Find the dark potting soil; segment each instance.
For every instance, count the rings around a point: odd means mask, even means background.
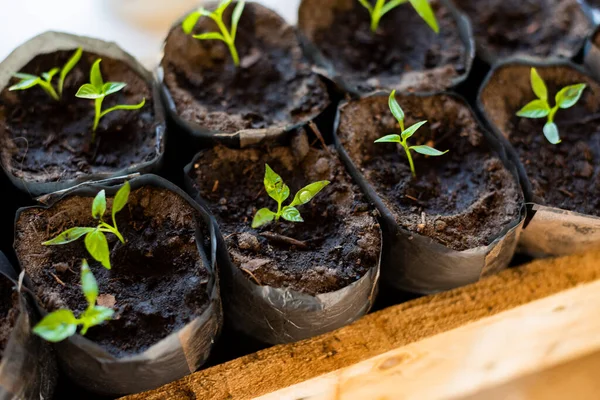
[[[34,182],[48,182],[66,180],[90,174],[109,173],[157,158],[156,126],[151,88],[148,83],[124,62],[90,53],[84,52],[79,62],[67,76],[61,102],[55,101],[39,87],[10,92],[6,86],[0,94],[0,140],[2,163],[15,177]],[[93,100],[76,98],[75,94],[81,85],[89,82],[90,67],[97,58],[103,58],[100,66],[104,81],[124,82],[128,85],[122,90],[106,97],[103,103],[103,110],[118,104],[137,104],[145,97],[146,103],[141,110],[115,111],[104,116],[100,122],[95,143],[91,142],[93,121],[95,113]],[[74,51],[59,51],[52,53],[39,55],[32,59],[20,72],[38,75],[55,67],[62,67]],[[53,81],[57,84],[58,76]]]
[[[569,58],[573,56],[580,50],[593,27],[581,9],[576,0],[454,0],[455,4],[471,18],[477,45],[493,57],[501,58],[517,54],[545,57],[558,56]]]
[[[331,149],[326,150],[310,147],[306,136],[302,134],[296,137],[290,147],[276,147],[259,149],[233,150],[220,146],[204,153],[197,161],[190,174],[195,186],[219,221],[233,263],[243,271],[248,278],[261,285],[284,287],[311,294],[327,293],[340,289],[358,280],[370,269],[377,265],[381,243],[378,223],[357,186],[353,185],[343,167]],[[290,188],[290,197],[283,205],[290,203],[297,191],[306,185],[319,180],[331,180],[330,184],[307,204],[298,207],[305,222],[293,223],[280,220],[255,230],[250,227],[255,211],[266,206],[275,211],[278,204],[265,193],[263,183],[265,163],[269,164]],[[305,243],[305,248],[262,236],[266,232],[291,238]]]
[[[439,157],[428,157],[412,152],[418,178],[413,179],[404,150],[398,145],[391,143],[373,143],[377,138],[390,134],[399,134],[398,124],[389,110],[387,97],[383,96],[367,98],[360,102],[350,102],[342,109],[338,134],[342,144],[353,161],[393,214],[398,225],[431,238],[442,244],[459,251],[490,244],[512,222],[518,219],[522,203],[522,194],[516,180],[486,145],[480,128],[469,109],[461,102],[447,94],[428,97],[404,96],[397,98],[406,115],[406,127],[423,120],[429,121],[417,131],[409,141],[409,145],[426,144],[448,153]]]
[[[299,15],[299,28],[304,32],[332,63],[336,71],[348,84],[358,88],[362,93],[384,88],[412,88],[422,90],[442,90],[451,86],[452,80],[465,72],[467,51],[460,38],[457,23],[448,9],[435,0],[431,4],[438,20],[440,31],[437,35],[418,15],[411,5],[406,3],[389,12],[381,19],[378,31],[374,34],[370,28],[370,14],[357,0],[308,0]]]
[[[41,246],[42,242],[73,226],[96,226],[97,221],[92,218],[90,210],[93,198],[73,196],[61,201],[47,210],[37,208],[25,211],[18,220],[15,248],[21,264],[33,281],[36,293],[44,308],[49,311],[67,307],[79,315],[87,306],[80,287],[80,267],[82,259],[87,259],[98,282],[100,294],[97,304],[113,308],[116,312],[114,319],[89,330],[86,337],[118,357],[140,353],[170,334],[183,327],[208,306],[207,284],[209,280],[206,262],[199,254],[195,237],[196,221],[199,217],[194,209],[179,196],[163,189],[144,187],[132,192],[127,206],[117,214],[117,224],[127,243],[123,245],[111,234],[107,235],[111,249],[111,270],[107,270],[89,256],[82,239],[62,246]],[[108,200],[108,211],[113,201]]]
[[[9,339],[11,333],[19,314],[19,296],[13,289],[14,284],[3,276],[0,276],[0,361],[2,360],[3,354]]]
[[[532,119],[516,117],[516,112],[523,106],[536,98],[530,86],[530,66],[518,65],[510,65],[497,70],[481,94],[481,100],[485,110],[491,120],[509,140],[518,153],[539,203],[585,214],[600,216],[600,143],[600,85],[590,78],[574,69],[566,67],[537,67],[537,70],[546,83],[551,106],[554,106],[554,96],[564,86],[583,82],[588,85],[578,103],[569,109],[561,109],[556,113],[555,119],[562,142],[556,146],[549,143],[543,134],[544,119]]]
[[[175,103],[178,115],[183,119],[213,131],[232,132],[247,129],[260,129],[264,128],[281,129],[310,119],[322,111],[329,103],[326,87],[319,77],[311,71],[311,66],[304,57],[293,27],[272,11],[255,3],[247,3],[239,23],[236,45],[241,61],[241,67],[235,67],[227,46],[219,40],[198,40],[184,33],[180,25],[173,27],[166,40],[162,65],[164,72],[164,81]],[[208,18],[200,18],[193,33],[219,31],[215,23]],[[233,5],[227,9],[223,18],[228,27]]]

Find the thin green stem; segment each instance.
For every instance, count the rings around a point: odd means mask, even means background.
[[[283,203],[278,201],[278,208],[275,218],[276,221],[278,221],[281,215],[281,211],[282,207],[281,206],[282,204]]]
[[[101,111],[102,104],[103,100],[103,96],[102,98],[95,99],[95,115],[93,127],[92,139],[92,143],[96,142],[95,141],[96,136],[96,132],[101,116],[102,116]]]
[[[240,65],[239,55],[235,46],[234,40],[230,34],[228,30],[224,24],[221,18],[215,18],[214,20],[217,24],[222,34],[229,49],[233,60],[235,65],[238,66]]]
[[[117,236],[119,240],[123,243],[125,243],[123,236],[120,233],[116,228],[111,226],[104,222],[103,221],[100,225],[100,227],[104,227],[105,229],[100,228],[100,231],[107,233],[112,233],[116,236]]]
[[[416,173],[412,157],[410,153],[410,150],[406,142],[406,140],[402,140],[401,144],[405,151],[408,159],[413,178],[416,178]]]
[[[553,122],[555,115],[559,108],[559,107],[557,104],[555,107],[551,109],[549,114],[548,117],[548,122]]]
[[[382,9],[385,3],[385,0],[377,0],[376,4],[371,14],[371,28],[372,32],[376,32],[378,28],[381,17],[381,15]]]
[[[51,84],[43,81],[40,81],[39,83],[43,90],[50,96],[55,100],[59,102],[60,98]]]

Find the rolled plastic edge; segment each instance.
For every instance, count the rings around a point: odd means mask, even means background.
[[[197,226],[196,241],[199,252],[210,275],[207,287],[210,303],[205,310],[182,328],[159,341],[140,354],[118,358],[110,354],[101,347],[83,336],[77,334],[55,345],[61,366],[69,377],[88,390],[105,395],[120,395],[131,394],[153,389],[194,372],[206,361],[222,328],[223,317],[219,286],[219,279],[217,267],[217,226],[211,215],[179,188],[168,181],[155,175],[143,175],[129,181],[132,191],[147,185],[171,191],[180,196],[199,213],[210,235],[210,249],[205,249],[202,243],[201,228]],[[91,182],[67,191],[52,200],[50,205],[21,208],[17,211],[16,222],[23,211],[33,208],[41,208],[46,209],[59,200],[72,195],[92,197],[101,189],[105,189],[108,195],[114,195],[121,185],[111,186]],[[42,314],[47,314],[38,301],[37,306]],[[28,278],[28,285],[33,286]]]
[[[322,294],[312,295],[286,288],[258,285],[247,278],[232,262],[224,238],[218,230],[218,251],[225,294],[224,299],[227,318],[234,328],[247,334],[265,343],[274,344],[290,343],[325,333],[349,324],[367,313],[373,305],[378,289],[381,261],[381,248],[377,264],[371,267],[367,273],[358,280],[339,290]],[[204,151],[200,151],[184,169],[184,178],[186,190],[201,204],[207,209],[206,203],[194,186],[189,175],[194,165]]]
[[[354,163],[344,148],[338,136],[341,111],[348,102],[344,102],[338,108],[334,130],[334,142],[339,155],[350,174],[358,184],[370,201],[380,212],[383,231],[383,257],[381,265],[383,281],[397,289],[413,293],[430,294],[455,288],[476,282],[483,277],[497,273],[506,268],[514,255],[519,237],[525,220],[526,212],[525,203],[521,208],[519,217],[507,224],[504,228],[490,244],[461,251],[454,250],[428,237],[406,230],[398,225],[393,214]],[[502,144],[495,136],[487,131],[469,105],[462,97],[453,93],[439,92],[437,93],[402,93],[405,95],[423,97],[445,95],[457,99],[470,111],[473,118],[479,125],[487,146],[503,163],[519,184],[519,175],[514,164],[508,157]],[[387,93],[379,92],[369,96],[387,96]]]
[[[142,173],[158,172],[161,167],[165,150],[166,132],[166,126],[165,113],[158,88],[155,83],[150,72],[145,69],[136,59],[119,47],[116,43],[88,37],[69,34],[61,32],[47,31],[30,39],[22,44],[11,53],[0,64],[0,91],[7,85],[13,73],[17,72],[37,55],[64,50],[71,50],[81,47],[87,51],[122,61],[130,67],[141,77],[146,81],[153,94],[153,102],[155,119],[158,123],[155,131],[156,137],[156,155],[153,159],[111,172],[84,175],[76,178],[55,182],[33,182],[25,181],[11,174],[2,161],[0,164],[6,175],[16,188],[34,197],[66,189],[78,184],[137,172]]]
[[[0,252],[0,279],[7,279],[14,284],[14,290],[19,291],[19,315],[11,332],[5,348],[0,366],[0,399],[4,400],[15,399],[48,399],[52,397],[57,380],[58,372],[55,356],[50,344],[31,332],[33,326],[39,318],[34,313],[30,300],[19,283],[19,278],[4,253]]]
[[[338,73],[333,64],[301,30],[300,18],[298,18],[298,32],[305,54],[315,65],[314,70],[319,74],[332,83],[339,91],[347,93],[354,97],[363,97],[373,93],[363,91],[347,82],[343,74]],[[464,73],[454,78],[445,90],[450,90],[456,88],[468,78],[472,68],[476,51],[475,42],[472,25],[470,19],[449,0],[439,0],[450,12],[456,21],[461,41],[466,50],[465,59],[465,69]],[[305,7],[305,0],[301,0],[299,10]],[[421,75],[426,76],[427,70],[423,70]],[[410,91],[410,87],[401,89]],[[390,90],[399,88],[386,88]],[[384,90],[382,88],[375,91]]]
[[[578,2],[580,6],[584,13],[591,22],[595,25],[600,25],[600,8],[596,7],[595,7],[590,4],[585,0],[578,0]]]

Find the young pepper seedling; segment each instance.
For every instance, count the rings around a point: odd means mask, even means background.
[[[82,53],[82,49],[78,48],[62,68],[53,68],[49,71],[42,73],[40,77],[34,75],[23,73],[17,73],[13,76],[22,80],[9,88],[8,91],[21,90],[25,90],[39,85],[51,98],[57,101],[61,100],[65,80],[68,74],[80,60]],[[60,73],[57,89],[55,89],[52,84],[52,78],[58,73]]]
[[[94,199],[92,205],[92,214],[93,218],[98,219],[99,223],[97,227],[76,227],[68,229],[49,241],[42,243],[44,245],[63,245],[74,241],[85,235],[84,242],[87,250],[92,257],[106,268],[111,270],[110,258],[110,254],[105,233],[113,233],[123,244],[125,241],[118,229],[116,221],[116,214],[124,208],[128,200],[130,192],[130,187],[129,182],[125,182],[114,197],[112,208],[112,218],[113,226],[103,221],[103,216],[106,211],[106,203],[105,190],[101,190]]]
[[[413,177],[416,177],[416,172],[410,150],[412,150],[424,155],[433,156],[440,156],[448,152],[448,150],[443,152],[429,146],[423,145],[409,146],[407,143],[407,139],[411,137],[419,128],[428,121],[421,121],[405,129],[404,126],[404,122],[405,114],[395,98],[395,90],[390,93],[388,102],[389,108],[401,127],[401,135],[394,134],[390,135],[387,135],[376,140],[375,143],[399,143],[404,149],[407,156],[412,174]]]
[[[240,63],[239,56],[235,44],[238,24],[245,5],[245,0],[238,1],[234,9],[231,20],[231,31],[228,30],[223,21],[223,14],[227,7],[231,4],[232,0],[222,0],[213,12],[201,7],[187,16],[182,23],[182,29],[186,34],[190,34],[193,30],[199,18],[203,16],[211,18],[218,26],[220,32],[210,32],[193,35],[194,38],[201,40],[222,40],[228,47],[235,65],[239,67]]]
[[[280,217],[291,222],[304,222],[296,206],[302,205],[307,203],[313,198],[326,186],[331,182],[325,180],[312,183],[299,190],[296,194],[293,200],[289,205],[282,207],[282,203],[290,196],[290,188],[285,184],[280,176],[272,170],[268,164],[265,164],[264,186],[268,195],[278,203],[277,213],[267,208],[263,208],[257,211],[252,222],[252,228],[257,228],[275,220],[278,221]]]
[[[434,13],[428,1],[429,0],[376,0],[375,6],[371,4],[370,0],[358,0],[362,6],[366,8],[370,14],[371,18],[371,29],[374,33],[378,29],[381,18],[387,13],[393,9],[405,3],[410,2],[412,6],[418,14],[430,27],[435,33],[439,33],[439,27]]]
[[[33,333],[50,342],[59,342],[75,334],[78,326],[81,325],[81,335],[85,335],[90,327],[99,325],[105,321],[110,320],[114,314],[114,309],[96,305],[99,291],[97,282],[88,265],[87,260],[83,259],[81,269],[81,283],[82,291],[87,301],[88,306],[78,319],[70,309],[61,309],[48,314],[32,329]]]
[[[93,127],[92,142],[95,142],[96,131],[101,118],[111,112],[118,110],[136,110],[142,108],[145,103],[145,97],[139,104],[133,105],[117,105],[102,111],[102,103],[105,97],[109,95],[117,92],[123,89],[128,84],[120,82],[108,82],[104,83],[100,69],[100,65],[101,59],[97,59],[91,67],[90,76],[90,82],[81,86],[76,94],[76,97],[87,99],[93,99],[95,103],[95,117]]]
[[[543,132],[547,140],[553,144],[557,144],[561,142],[557,125],[554,122],[555,115],[559,108],[566,109],[571,107],[577,103],[586,87],[586,84],[580,84],[570,85],[563,88],[555,95],[555,106],[551,108],[548,102],[548,91],[545,83],[535,68],[531,68],[530,75],[531,86],[534,94],[539,98],[528,103],[516,113],[516,116],[528,118],[543,118],[547,117],[547,121],[543,128]]]

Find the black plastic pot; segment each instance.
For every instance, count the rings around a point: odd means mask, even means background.
[[[383,232],[382,281],[397,289],[409,292],[427,294],[447,290],[478,281],[482,277],[496,273],[508,266],[514,254],[518,239],[525,217],[525,208],[522,204],[522,196],[515,167],[508,158],[501,143],[483,128],[466,102],[457,95],[447,93],[431,94],[408,94],[396,95],[401,105],[410,98],[414,101],[436,100],[440,101],[450,99],[470,113],[458,113],[462,127],[466,120],[483,136],[479,145],[484,153],[488,151],[500,159],[503,166],[516,181],[513,189],[521,200],[516,209],[518,217],[503,224],[503,229],[488,240],[488,244],[457,251],[433,239],[415,232],[409,231],[398,223],[396,213],[387,205],[396,200],[383,198],[366,177],[364,169],[360,168],[344,146],[343,140],[339,135],[346,109],[353,104],[369,111],[358,116],[365,124],[376,124],[375,119],[388,117],[378,115],[379,109],[387,111],[388,92],[365,97],[359,100],[344,103],[339,107],[334,138],[340,157],[355,180],[369,199],[377,208],[381,215],[380,220]],[[428,120],[428,125],[438,124],[442,120],[431,120],[436,110],[446,110],[444,105],[419,108],[418,120]],[[395,121],[389,112],[390,124],[384,123],[393,128]],[[364,119],[372,116],[373,122]],[[355,132],[359,132],[361,128],[353,128]],[[392,132],[381,132],[381,136]],[[362,147],[361,143],[356,143],[357,147]],[[375,146],[385,146],[388,144],[378,144]],[[373,160],[370,154],[368,159]]]
[[[335,291],[313,295],[289,288],[260,285],[243,273],[239,266],[234,264],[228,250],[226,242],[222,234],[218,233],[218,247],[223,296],[227,319],[235,329],[243,332],[263,342],[274,344],[293,342],[328,332],[353,322],[368,312],[373,304],[377,291],[380,266],[380,254],[376,265],[371,265],[368,271],[360,278],[347,286]],[[201,204],[209,208],[207,200],[202,198],[190,173],[196,164],[209,150],[204,150],[197,154],[190,164],[186,166],[184,179],[187,190]],[[302,147],[295,144],[290,145],[293,150]],[[259,151],[268,151],[269,146],[263,146]],[[261,172],[265,166],[260,165]]]
[[[528,78],[530,67],[536,67],[541,74],[548,73],[558,77],[559,72],[565,70],[577,75],[576,82],[562,82],[561,85],[584,82],[588,84],[580,102],[598,110],[600,102],[600,84],[580,67],[565,60],[543,60],[532,58],[512,58],[500,62],[490,72],[480,90],[476,104],[490,128],[496,136],[505,142],[512,161],[517,165],[524,192],[528,210],[527,222],[521,235],[518,249],[533,256],[564,255],[580,252],[600,244],[600,218],[544,204],[543,200],[535,194],[535,189],[524,165],[530,161],[521,159],[509,142],[511,132],[507,123],[513,112],[517,111],[534,96],[528,79],[515,79],[523,74]],[[500,87],[510,87],[511,96],[504,94],[497,95],[493,90],[494,83]],[[556,122],[561,130],[560,110],[556,118]],[[549,92],[550,101],[552,106],[554,93]],[[590,178],[590,188],[595,184]],[[542,130],[539,137],[543,138]],[[527,81],[526,85],[520,81]],[[557,146],[568,145],[564,143]],[[566,168],[556,166],[553,168]]]
[[[145,186],[157,187],[176,193],[198,212],[202,219],[198,221],[196,242],[200,255],[210,274],[207,286],[207,293],[210,303],[204,312],[196,317],[182,328],[171,334],[141,353],[121,358],[117,358],[92,341],[78,334],[54,345],[62,367],[71,380],[88,390],[105,395],[121,395],[135,393],[155,388],[196,371],[207,359],[221,330],[222,324],[222,313],[216,255],[218,230],[212,217],[179,188],[158,176],[145,175],[129,181],[132,191]],[[121,186],[106,186],[91,182],[61,194],[59,197],[51,199],[49,206],[40,208],[48,208],[60,200],[71,196],[94,197],[100,189],[105,189],[108,196],[113,196]],[[23,212],[31,208],[19,209],[16,218],[17,222]],[[41,307],[38,300],[38,307],[43,315],[47,313]]]
[[[0,399],[4,400],[15,399],[50,399],[53,394],[58,373],[55,357],[50,345],[30,331],[38,319],[28,296],[24,292],[28,291],[19,284],[19,278],[4,253],[0,252],[0,278],[2,285],[12,286],[14,291],[18,291],[18,314],[3,352],[0,364]]]
[[[475,54],[475,44],[469,19],[454,6],[451,1],[445,0],[436,1],[447,10],[457,27],[461,43],[464,48],[463,68],[459,75],[449,80],[438,81],[443,74],[441,67],[416,71],[411,71],[396,75],[384,76],[374,75],[366,82],[354,79],[335,69],[334,60],[328,58],[315,43],[315,36],[320,28],[328,27],[337,13],[349,10],[358,13],[369,13],[357,0],[301,0],[298,16],[298,27],[301,33],[306,53],[319,68],[321,74],[336,84],[339,90],[347,92],[355,96],[359,96],[379,90],[390,91],[394,89],[405,91],[432,91],[447,90],[456,87],[466,79],[470,72]],[[420,18],[408,3],[399,7],[407,9],[402,12],[413,13],[416,20]],[[399,33],[397,40],[401,42],[411,40],[411,34]],[[383,17],[381,23],[392,14],[393,12]],[[429,47],[429,45],[421,43],[417,45]],[[357,43],[357,47],[362,45]]]
[[[97,180],[139,172],[140,173],[158,172],[161,167],[165,143],[165,132],[166,126],[165,117],[158,89],[154,83],[152,76],[138,61],[115,44],[97,39],[58,32],[46,32],[31,39],[13,51],[0,65],[0,91],[8,85],[13,74],[17,72],[37,55],[52,53],[63,50],[74,50],[80,47],[85,51],[122,61],[147,82],[153,93],[154,116],[157,122],[155,139],[156,155],[153,159],[144,161],[126,168],[109,172],[86,175],[72,179],[56,181],[46,181],[40,182],[23,180],[11,174],[2,161],[2,166],[12,183],[19,189],[27,193],[33,197],[69,188],[80,183]]]

